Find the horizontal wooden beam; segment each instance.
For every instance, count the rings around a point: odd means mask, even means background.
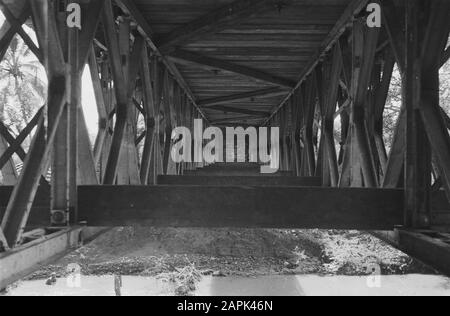
[[[50,201],[50,186],[46,185],[40,185],[38,189],[37,193],[34,199],[27,225],[28,228],[37,228],[49,226],[51,222]],[[4,215],[9,201],[14,188],[13,186],[0,186],[0,219],[2,219]]]
[[[403,221],[403,190],[365,189],[298,188],[250,187],[183,186],[80,186],[79,191],[79,219],[87,221],[88,225],[101,227],[138,225],[160,227],[222,227],[310,229],[308,228],[375,230],[391,229]]]
[[[317,177],[297,177],[289,176],[283,177],[263,176],[265,175],[251,177],[247,176],[217,176],[213,177],[209,176],[158,176],[158,185],[193,185],[214,186],[212,185],[221,186],[281,186],[312,187],[319,187],[323,184],[321,178]]]
[[[185,171],[185,175],[192,176],[208,176],[212,177],[231,176],[250,176],[259,177],[263,176],[278,177],[289,177],[294,176],[294,173],[290,171],[280,171],[268,175],[264,175],[260,173],[260,167],[257,169],[248,169],[244,170],[240,169],[216,169],[202,168],[194,170],[189,170]]]
[[[188,41],[208,33],[215,33],[220,31],[231,25],[234,27],[240,23],[266,9],[277,10],[273,0],[237,0],[230,4],[208,13],[188,23],[178,27],[158,42],[160,49],[164,52],[175,46],[179,46]],[[293,1],[289,0],[290,1],[282,1],[285,5]]]
[[[232,122],[243,123],[243,121],[254,120],[261,120],[261,118],[260,116],[250,115],[240,115],[238,116],[229,117],[214,119],[216,120],[211,120],[210,123],[212,125],[220,124],[224,124]]]
[[[228,113],[248,114],[249,115],[257,115],[266,116],[270,114],[269,112],[265,112],[261,111],[247,109],[221,105],[216,105],[205,108],[202,109],[206,110],[210,110],[223,112]]]
[[[27,276],[37,270],[55,261],[79,247],[85,242],[93,239],[106,230],[98,228],[90,228],[74,227],[76,228],[65,229],[46,236],[9,251],[0,254],[0,290],[4,289],[9,285]]]
[[[256,98],[265,98],[279,96],[284,95],[288,92],[277,87],[273,88],[264,89],[243,93],[226,96],[224,96],[213,98],[205,99],[198,102],[199,106],[204,107],[221,104],[233,102],[246,100]]]
[[[445,274],[450,276],[450,234],[445,234],[434,231],[419,230],[415,231],[403,230],[400,229],[392,232],[375,232],[374,235],[409,255]]]
[[[185,171],[185,175],[181,176],[160,176],[157,184],[168,186],[192,185],[197,186],[236,186],[240,187],[263,186],[296,186],[317,187],[321,186],[321,179],[313,177],[294,177],[292,172],[281,172],[271,175],[264,175],[259,173],[259,167],[255,169],[252,175],[250,170],[247,176],[243,176],[242,170],[239,171],[231,162],[227,168],[222,168],[221,172],[212,170],[208,167],[190,171]],[[46,185],[41,185],[35,198],[29,219],[27,223],[27,230],[51,226],[50,199],[50,187]],[[432,208],[433,212],[431,218],[433,225],[450,225],[450,205],[446,197],[445,192],[441,190],[432,193]],[[0,218],[2,218],[13,189],[13,186],[0,186]]]
[[[4,289],[9,285],[28,275],[39,268],[56,260],[79,246],[79,239],[82,232],[82,228],[76,228],[74,229],[67,229],[45,237],[8,252],[0,254],[0,289]]]
[[[291,88],[295,87],[295,83],[288,79],[282,78],[263,72],[259,70],[235,64],[222,60],[209,57],[188,51],[184,50],[177,50],[170,53],[169,55],[175,62],[185,64],[195,64],[208,69],[219,70],[217,69],[226,71],[251,78],[260,81],[283,87]]]

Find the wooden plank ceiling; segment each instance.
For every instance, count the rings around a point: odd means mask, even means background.
[[[220,125],[235,124],[261,125],[294,87],[304,69],[317,53],[321,45],[352,0],[184,0],[183,0],[137,0],[133,1],[152,29],[155,41],[160,51],[174,62],[191,89],[211,124]]]

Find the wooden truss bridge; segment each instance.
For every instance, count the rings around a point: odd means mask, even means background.
[[[354,229],[371,231],[408,253],[450,275],[450,119],[439,104],[439,70],[449,60],[450,0],[438,0],[85,0],[75,1],[31,0],[0,0],[0,7],[6,21],[0,31],[0,59],[4,57],[13,38],[19,35],[45,68],[48,79],[48,100],[19,136],[14,137],[5,124],[0,122],[1,145],[0,162],[4,182],[0,189],[0,289],[94,237],[99,230],[90,228],[135,225],[191,227],[233,227]],[[260,175],[256,164],[233,164],[174,163],[170,158],[172,129],[178,126],[192,128],[195,119],[202,119],[204,126],[263,126],[280,127],[280,171],[273,175]],[[392,76],[397,70],[402,78],[402,107],[392,145],[388,150],[383,137],[383,119]],[[99,117],[98,133],[95,144],[91,145],[82,107],[81,80],[86,64],[90,69]],[[71,3],[80,4],[82,29],[67,27],[67,6]],[[381,9],[381,27],[368,26],[369,6]],[[18,177],[12,158],[16,153],[24,164]],[[24,23],[35,30],[37,43],[24,31]],[[23,142],[35,131],[30,149],[25,153]]]

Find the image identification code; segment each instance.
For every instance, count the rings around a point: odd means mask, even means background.
[[[239,300],[235,301],[233,300],[231,301],[221,301],[220,305],[209,303],[193,303],[186,301],[178,303],[177,311],[193,311],[204,312],[206,315],[213,311],[222,311],[226,312],[231,311],[273,311],[273,301],[243,301]]]

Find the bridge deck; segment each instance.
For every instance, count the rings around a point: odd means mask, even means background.
[[[301,75],[308,71],[312,59],[328,45],[340,20],[353,0],[331,0],[243,1],[225,0],[205,2],[182,0],[161,1],[134,1],[136,10],[149,27],[156,46],[174,63],[197,99],[200,107],[210,122],[217,125],[239,123],[239,124],[258,125],[264,122],[273,109],[280,105],[296,85]],[[129,9],[128,4],[122,6]]]

